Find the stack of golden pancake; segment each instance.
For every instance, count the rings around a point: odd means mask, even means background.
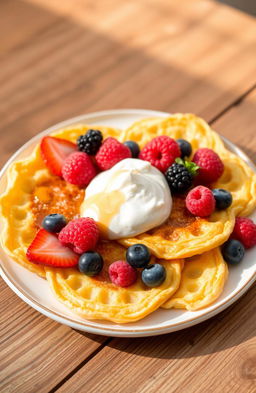
[[[211,187],[226,189],[232,193],[233,203],[227,210],[214,212],[209,218],[194,217],[186,210],[184,196],[173,196],[173,207],[169,220],[160,226],[133,238],[120,239],[118,242],[101,240],[97,248],[104,260],[104,268],[98,277],[91,278],[81,273],[76,269],[57,269],[31,263],[26,259],[26,252],[38,229],[38,218],[42,212],[47,214],[59,212],[65,215],[73,200],[72,215],[79,214],[79,205],[83,198],[83,192],[75,186],[66,186],[65,182],[52,175],[46,167],[40,155],[39,146],[28,159],[13,163],[9,169],[7,190],[0,200],[1,213],[3,219],[2,244],[6,252],[16,261],[28,269],[47,279],[56,297],[76,313],[88,319],[103,319],[123,323],[139,320],[159,308],[183,308],[189,310],[195,310],[208,306],[220,296],[228,276],[228,268],[222,257],[220,247],[229,237],[232,232],[236,215],[247,216],[256,208],[256,175],[240,158],[227,150],[221,139],[202,119],[190,114],[178,114],[165,118],[146,119],[135,123],[129,129],[121,131],[101,126],[97,126],[105,138],[111,136],[122,142],[132,140],[138,143],[141,148],[156,136],[167,135],[175,139],[182,138],[190,142],[194,151],[203,147],[211,148],[219,155],[225,166],[223,176]],[[124,259],[126,248],[135,243],[143,243],[152,251],[152,260],[164,265],[168,276],[160,287],[149,288],[144,285],[139,277],[135,284],[127,288],[118,287],[111,283],[107,273],[108,267],[112,262]],[[54,136],[75,142],[78,136],[86,132],[90,127],[80,125],[54,132]],[[55,185],[60,188],[62,203],[46,190]]]

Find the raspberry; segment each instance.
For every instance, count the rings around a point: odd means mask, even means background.
[[[129,148],[115,139],[116,138],[108,137],[103,143],[95,157],[98,167],[102,170],[107,170],[114,166],[117,163],[122,160],[127,158],[131,158],[131,152]]]
[[[154,138],[149,142],[145,146],[140,153],[139,157],[140,159],[148,161],[154,166],[162,172],[166,171],[170,165],[172,165],[176,158],[180,157],[181,153],[180,148],[177,142],[173,139],[167,136],[160,136]]]
[[[235,239],[240,241],[246,248],[250,248],[256,245],[256,226],[252,220],[248,218],[241,217],[237,217],[236,220],[234,229],[232,234],[231,237]]]
[[[137,278],[137,271],[131,265],[124,261],[116,261],[109,266],[109,275],[112,282],[113,283],[118,286],[123,287],[127,287],[135,283]]]
[[[62,169],[62,175],[65,180],[70,183],[83,187],[87,186],[92,179],[96,176],[96,170],[90,158],[86,153],[80,152],[75,152],[68,156],[64,162]]]
[[[78,150],[86,153],[89,155],[95,155],[99,149],[101,145],[103,137],[101,131],[91,129],[87,131],[85,135],[81,135],[77,140],[77,142]]]
[[[216,181],[222,174],[224,170],[224,166],[223,163],[217,153],[216,154],[213,150],[206,148],[202,148],[197,150],[194,156],[192,161],[196,163],[200,168],[199,170],[199,174],[197,178],[197,180],[203,182],[207,184]]]
[[[94,250],[99,237],[99,231],[97,225],[93,219],[89,218],[79,218],[71,221],[61,230],[58,237],[60,242],[64,245],[72,246],[71,247],[75,253],[81,254],[85,252],[90,250]]]
[[[203,186],[197,186],[189,192],[186,198],[186,206],[189,211],[194,215],[201,217],[205,217],[210,215],[214,211],[215,207],[215,199],[210,189],[207,188]]]

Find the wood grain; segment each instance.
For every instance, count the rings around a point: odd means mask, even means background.
[[[0,391],[5,393],[10,392],[25,393],[45,392],[52,388],[62,380],[66,375],[70,373],[86,358],[99,348],[105,340],[104,337],[89,335],[85,336],[63,325],[56,323],[37,312],[17,298],[17,297],[6,285],[1,279],[0,281],[1,300],[0,309],[0,384]]]
[[[256,88],[246,97],[246,99],[239,102],[228,111],[225,115],[220,117],[213,125],[214,129],[220,134],[224,135],[235,143],[243,149],[248,155],[255,164],[256,162],[256,138],[255,125],[256,103]],[[239,112],[239,116],[236,116],[237,112]]]
[[[1,22],[0,27],[0,117],[0,164],[4,162],[16,149],[31,137],[50,125],[72,116],[96,110],[129,107],[146,108],[170,111],[195,112],[209,121],[218,118],[214,125],[216,130],[244,147],[254,160],[256,151],[255,128],[255,91],[233,107],[255,85],[255,21],[249,16],[207,0],[188,1],[144,0],[132,0],[125,2],[114,0],[72,0],[5,0],[0,3]],[[21,393],[57,391],[122,392],[199,392],[248,393],[255,391],[255,317],[255,289],[251,290],[237,305],[213,319],[192,329],[153,339],[113,340],[109,347],[107,338],[81,334],[46,318],[27,306],[0,280],[1,305],[0,324],[0,391]]]
[[[218,114],[252,86],[255,81],[255,65],[254,52],[256,27],[252,18],[228,8],[209,1],[194,1],[184,0],[182,8],[179,1],[151,1],[149,7],[145,1],[130,0],[130,2],[106,1],[95,4],[91,1],[60,2],[44,1],[18,1],[19,29],[19,42],[16,37],[15,20],[0,26],[0,34],[17,46],[10,44],[8,53],[0,59],[0,104],[2,145],[4,153],[3,160],[28,139],[39,131],[56,122],[75,115],[90,111],[112,108],[130,107],[160,109],[174,112],[179,111],[195,112],[210,120]],[[2,14],[9,15],[13,0],[6,0],[2,6]],[[131,23],[137,19],[139,23]],[[27,23],[31,19],[34,23]]]
[[[109,393],[115,391],[129,393],[135,392],[152,393],[159,391],[163,393],[196,393],[211,392],[236,393],[240,392],[255,393],[255,371],[256,351],[255,334],[256,322],[252,311],[255,306],[255,287],[238,304],[216,317],[195,327],[179,332],[154,338],[138,339],[115,339],[82,368],[60,388],[58,392],[78,393],[84,391],[89,392],[102,391]]]
[[[104,337],[89,335],[85,336],[65,326],[54,322],[35,311],[20,300],[17,297],[1,279],[1,283],[0,334],[0,362],[1,366],[0,377],[0,392],[25,392],[27,393],[44,392],[53,387],[80,364],[83,360],[94,352],[105,341]]]

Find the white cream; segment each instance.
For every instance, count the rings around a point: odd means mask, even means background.
[[[86,190],[86,195],[81,207],[80,213],[82,217],[91,217],[105,229],[105,235],[110,239],[115,239],[133,236],[137,235],[160,225],[169,217],[172,206],[172,197],[168,185],[164,176],[161,172],[146,161],[128,158],[119,162],[109,170],[102,172],[93,179]]]

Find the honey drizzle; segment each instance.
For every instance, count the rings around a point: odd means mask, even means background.
[[[74,185],[67,183],[62,179],[53,177],[45,182],[36,187],[32,195],[31,204],[32,205],[31,209],[34,216],[35,225],[38,229],[40,227],[43,219],[46,215],[56,213],[63,214],[67,219],[69,221],[78,216],[80,210],[80,206],[84,198],[84,192],[85,191]]]
[[[107,185],[105,187],[101,192],[93,195],[85,199],[81,207],[81,210],[89,209],[97,213],[98,218],[96,221],[98,225],[102,238],[108,238],[108,232],[111,220],[119,212],[122,205],[126,200],[124,193],[118,190],[114,190],[110,191],[109,189],[113,184],[114,180],[124,173],[126,171],[123,169],[119,169],[121,170],[116,171],[111,175]]]
[[[124,194],[119,190],[108,192],[104,191],[97,194],[93,195],[84,201],[83,206],[84,208],[92,210],[96,212],[98,216],[97,224],[103,237],[106,238],[108,233],[108,229],[113,216],[117,214],[125,200]]]
[[[154,235],[158,235],[162,237],[167,240],[176,241],[180,238],[180,233],[187,231],[191,233],[196,236],[199,235],[202,221],[206,219],[202,219],[193,215],[187,210],[185,202],[185,196],[173,196],[173,205],[172,209],[171,214],[166,223],[161,225],[160,227],[154,228],[147,233]]]

